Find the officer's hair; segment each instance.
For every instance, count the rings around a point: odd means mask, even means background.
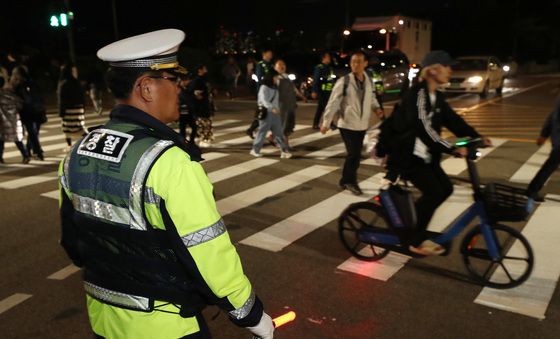
[[[135,69],[131,68],[111,67],[106,74],[106,81],[107,87],[116,99],[128,99],[132,92],[135,83],[138,78],[145,74],[156,75],[160,75],[162,72],[148,70],[144,68],[139,68]]]

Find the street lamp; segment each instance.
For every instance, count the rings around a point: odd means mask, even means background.
[[[341,54],[344,53],[344,43],[345,41],[351,33],[349,29],[344,29],[342,33],[341,45],[340,52]]]
[[[390,48],[390,33],[386,30],[388,29],[383,28],[379,30],[380,35],[381,34],[385,34],[386,40],[385,46],[385,50],[387,50],[387,52]]]

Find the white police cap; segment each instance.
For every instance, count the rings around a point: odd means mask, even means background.
[[[114,42],[98,50],[97,55],[101,60],[109,62],[110,66],[114,67],[131,68],[148,68],[152,70],[168,70],[183,73],[187,71],[179,65],[177,58],[177,53],[179,46],[185,38],[185,33],[177,29],[164,29],[130,37]]]

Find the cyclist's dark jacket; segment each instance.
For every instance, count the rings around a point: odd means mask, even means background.
[[[395,133],[394,140],[395,146],[389,157],[388,164],[390,168],[402,170],[410,170],[413,164],[415,141],[417,137],[427,146],[432,156],[432,163],[440,162],[442,152],[451,153],[454,149],[454,145],[441,137],[441,131],[443,126],[459,137],[479,137],[479,134],[454,111],[445,100],[443,93],[437,91],[435,107],[431,105],[426,82],[420,82],[412,87],[405,95],[400,104],[400,108],[395,110],[392,120]]]

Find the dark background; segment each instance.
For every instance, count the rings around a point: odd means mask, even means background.
[[[117,14],[118,37],[122,38],[162,28],[179,28],[188,33],[182,51],[192,65],[216,54],[217,37],[224,34],[250,36],[258,59],[258,50],[265,46],[272,47],[277,54],[295,53],[311,55],[322,49],[336,50],[340,48],[342,29],[351,26],[356,16],[381,16],[398,14],[432,20],[432,49],[447,49],[452,55],[493,54],[504,60],[513,57],[519,62],[547,63],[558,59],[560,52],[560,0],[534,1],[461,0],[457,1],[353,0],[325,0],[257,1],[243,0],[224,2],[210,1],[162,0],[149,2],[133,0],[114,0]],[[68,43],[65,29],[49,27],[50,16],[67,10],[63,0],[12,0],[2,2],[0,14],[0,58],[9,53],[29,55],[34,69],[54,69],[68,58]],[[98,65],[94,53],[101,47],[115,40],[116,35],[113,27],[112,0],[79,1],[69,0],[74,15],[73,26],[78,64]]]

